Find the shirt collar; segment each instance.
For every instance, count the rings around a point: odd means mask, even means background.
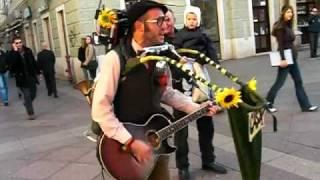
[[[138,51],[142,51],[143,49],[144,48],[140,45],[132,38],[131,44],[132,44],[133,49],[136,53],[136,55]]]

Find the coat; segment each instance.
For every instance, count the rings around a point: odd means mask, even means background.
[[[36,62],[31,49],[28,48],[24,46],[23,47],[24,54],[22,55],[17,51],[13,51],[13,50],[9,52],[10,61],[11,61],[10,65],[10,69],[11,73],[15,75],[16,83],[17,87],[29,87],[31,83],[35,82],[35,83],[39,84],[38,78],[37,77],[40,73],[37,62]],[[25,66],[24,64],[25,61]]]
[[[45,73],[55,73],[55,57],[54,53],[50,50],[45,49],[41,51],[40,51],[37,56],[37,59],[40,70],[41,70]]]

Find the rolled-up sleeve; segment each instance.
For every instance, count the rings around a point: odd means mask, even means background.
[[[129,140],[132,136],[123,125],[115,115],[114,113],[113,104],[114,97],[117,91],[118,83],[120,76],[120,62],[119,57],[115,51],[110,51],[103,59],[100,67],[101,69],[94,92],[92,107],[92,117],[94,121],[98,122],[105,135],[108,137],[116,140],[123,144]]]
[[[196,103],[193,102],[191,97],[187,96],[179,91],[175,89],[173,89],[172,84],[172,78],[170,69],[168,66],[167,71],[167,73],[169,77],[169,82],[164,91],[161,98],[161,101],[166,104],[172,107],[177,110],[182,111],[186,113],[190,113],[194,111],[199,108],[200,108],[200,105]]]
[[[170,86],[168,86],[164,92],[162,96],[162,102],[172,107],[177,110],[182,111],[186,113],[191,113],[195,111],[196,109],[200,108],[200,105],[196,103],[193,102],[191,97],[185,95],[179,91],[174,89]]]

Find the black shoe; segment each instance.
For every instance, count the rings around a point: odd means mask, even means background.
[[[207,164],[203,164],[202,167],[203,170],[212,171],[218,174],[225,174],[227,173],[227,169],[222,166],[223,165],[219,165],[215,162],[214,162]]]
[[[318,106],[312,106],[307,109],[303,109],[302,112],[313,112],[318,110]]]
[[[179,180],[190,180],[190,174],[188,169],[180,169],[178,170]]]
[[[9,106],[9,104],[10,103],[6,102],[5,101],[4,106]]]
[[[59,97],[56,93],[54,96],[54,98],[58,98]]]
[[[36,115],[32,114],[28,116],[28,120],[35,120],[35,116]]]

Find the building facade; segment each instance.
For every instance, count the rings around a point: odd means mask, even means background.
[[[0,0],[0,39],[10,48],[9,40],[15,35],[21,36],[27,46],[31,48],[35,54],[40,51],[41,42],[47,42],[55,53],[57,58],[56,65],[57,75],[61,78],[72,78],[75,83],[83,78],[83,73],[80,67],[80,63],[77,58],[77,52],[80,45],[80,38],[95,32],[95,22],[94,17],[97,7],[103,5],[108,8],[125,9],[126,5],[132,3],[137,0],[30,0]],[[177,29],[183,27],[183,12],[186,5],[195,5],[201,8],[202,14],[202,25],[213,41],[221,59],[236,59],[255,55],[277,49],[275,40],[270,34],[272,28],[272,24],[278,19],[282,5],[288,3],[293,6],[298,17],[295,23],[295,29],[298,35],[298,42],[303,43],[308,43],[308,36],[306,31],[307,25],[305,19],[307,17],[309,9],[319,3],[319,0],[210,0],[158,0],[159,2],[164,3],[175,12],[177,20]],[[98,46],[97,49],[103,48]],[[302,32],[301,36],[298,32]]]

